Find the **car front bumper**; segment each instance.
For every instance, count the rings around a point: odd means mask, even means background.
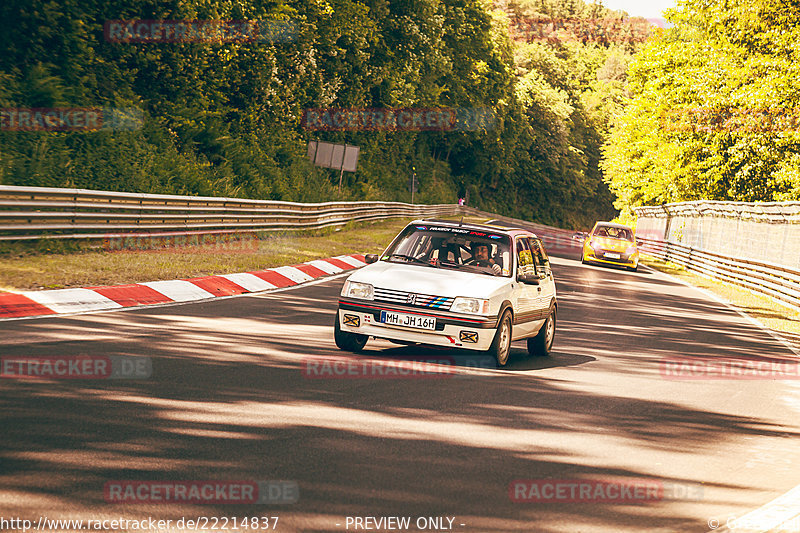
[[[354,301],[349,299],[339,301],[339,324],[343,331],[396,341],[446,347],[483,351],[488,350],[494,338],[497,325],[497,317],[467,316],[444,313],[433,313],[417,308],[402,306],[386,305],[382,303],[366,301]],[[381,322],[381,311],[384,311],[436,318],[436,330],[430,330],[392,325]]]
[[[584,250],[583,255],[583,260],[587,262],[594,263],[625,267],[637,267],[638,265],[639,256],[638,252],[628,255],[621,253],[620,255],[620,259],[609,259],[598,256],[598,253],[593,250],[588,251]]]

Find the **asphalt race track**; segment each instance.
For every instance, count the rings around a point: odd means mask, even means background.
[[[426,350],[371,340],[362,356],[350,356],[336,349],[332,336],[333,315],[344,276],[285,291],[174,306],[0,323],[0,349],[3,357],[74,356],[146,357],[153,371],[136,379],[0,379],[2,404],[0,516],[30,519],[172,519],[206,517],[279,517],[277,532],[390,531],[354,517],[410,517],[410,531],[527,532],[709,531],[708,519],[741,515],[776,498],[799,484],[800,381],[769,378],[689,379],[668,374],[672,359],[778,363],[796,368],[798,358],[782,344],[722,304],[646,268],[637,273],[583,265],[570,252],[553,258],[560,309],[553,357],[528,359],[523,342],[515,343],[508,370],[487,369],[486,359],[465,352]],[[104,489],[111,481],[165,481],[205,480],[288,480],[300,490],[295,503],[241,504],[205,503],[109,502]],[[589,480],[600,483],[633,482],[660,486],[659,497],[580,501],[558,496],[514,502],[514,480],[528,480],[528,485]],[[411,360],[428,360],[424,375],[374,374],[374,370]],[[372,375],[325,375],[333,360],[372,370]]]

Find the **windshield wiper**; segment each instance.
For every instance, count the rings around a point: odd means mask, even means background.
[[[391,253],[393,254],[390,254],[389,258],[395,257],[399,257],[412,261],[427,265],[429,264],[427,261],[408,255],[396,253]]]

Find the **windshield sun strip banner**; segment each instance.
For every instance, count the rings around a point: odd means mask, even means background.
[[[481,237],[495,239],[502,239],[504,236],[489,232],[479,231],[471,229],[455,227],[437,226],[420,226],[414,226],[414,228],[419,231],[441,232],[452,233],[463,235],[469,235],[477,237]]]

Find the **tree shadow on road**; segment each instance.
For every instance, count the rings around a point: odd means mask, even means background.
[[[743,436],[797,437],[794,429],[766,420],[689,407],[680,401],[655,400],[629,391],[603,391],[577,388],[573,372],[627,371],[644,385],[664,384],[657,363],[670,353],[703,358],[709,351],[757,358],[776,346],[707,301],[662,293],[661,285],[621,287],[614,273],[588,283],[579,267],[560,267],[558,288],[582,296],[562,299],[556,350],[552,358],[529,359],[517,344],[508,370],[480,368],[462,375],[444,371],[412,379],[388,376],[324,379],[308,376],[308,359],[343,357],[333,344],[331,324],[341,280],[271,295],[252,296],[157,309],[13,323],[4,335],[19,336],[4,346],[8,355],[51,356],[84,353],[151,357],[153,376],[146,380],[82,381],[3,381],[2,485],[14,497],[2,505],[17,515],[100,513],[177,517],[190,513],[208,515],[286,514],[286,531],[335,531],[334,518],[351,515],[458,516],[468,531],[562,531],[565,524],[588,524],[587,530],[641,530],[688,531],[706,526],[693,504],[660,501],[632,504],[514,503],[509,496],[509,486],[516,479],[637,479],[689,484],[707,481],[704,494],[717,506],[729,505],[728,495],[749,488],[746,483],[702,480],[686,475],[658,475],[650,462],[633,459],[622,469],[613,449],[637,449],[676,460]],[[105,504],[102,487],[110,480],[202,480],[207,479],[296,480],[301,488],[300,502],[289,507],[163,505],[153,506]],[[386,346],[358,357],[363,362],[451,356],[459,368],[470,368],[460,353]]]

